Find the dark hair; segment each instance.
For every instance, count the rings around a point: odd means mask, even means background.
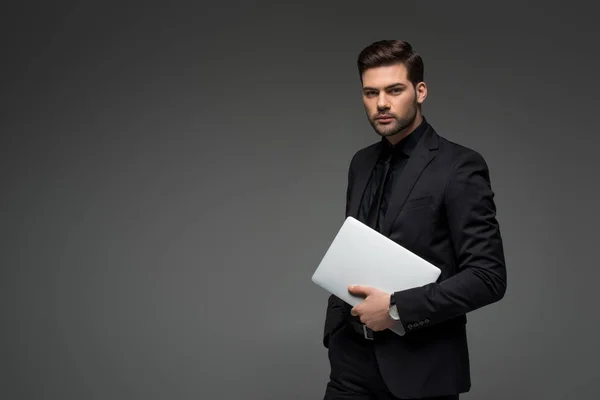
[[[408,79],[415,85],[424,80],[424,64],[420,55],[414,51],[412,47],[408,42],[399,40],[382,40],[373,43],[362,50],[358,57],[357,64],[360,76],[362,81],[363,72],[367,69],[382,66],[387,66],[399,63],[404,64],[407,69]]]

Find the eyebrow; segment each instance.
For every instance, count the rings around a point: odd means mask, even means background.
[[[385,87],[384,90],[392,89],[393,88],[398,87],[402,87],[402,88],[406,87],[406,85],[402,83],[394,83],[396,84],[392,84]],[[363,87],[363,90],[378,90],[378,89],[371,87]]]

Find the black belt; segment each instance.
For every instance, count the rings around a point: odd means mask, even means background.
[[[364,337],[365,339],[370,340],[374,340],[374,332],[364,324],[360,322],[360,318],[353,318],[355,317],[348,319],[347,323],[351,326],[353,330]]]

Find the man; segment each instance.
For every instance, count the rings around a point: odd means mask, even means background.
[[[353,308],[333,295],[329,298],[326,316],[323,343],[328,350],[331,372],[324,399],[458,399],[460,393],[468,392],[471,386],[469,356],[466,331],[466,313],[503,299],[506,288],[506,272],[502,241],[496,216],[488,168],[480,153],[440,137],[423,116],[421,107],[427,95],[427,87],[423,80],[424,68],[422,59],[406,41],[389,40],[373,43],[360,53],[358,60],[364,106],[371,125],[381,140],[357,152],[350,162],[346,203],[346,216],[353,216],[440,268],[441,274],[437,282],[416,288],[389,293],[361,285],[349,288],[351,293],[364,297],[364,301]],[[387,329],[395,325],[405,328],[403,336]]]

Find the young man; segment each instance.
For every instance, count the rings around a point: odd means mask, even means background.
[[[345,216],[353,216],[440,268],[442,272],[437,282],[417,288],[389,293],[359,285],[348,289],[354,294],[363,296],[365,301],[353,308],[332,294],[328,302],[323,342],[328,349],[331,372],[324,399],[454,399],[471,388],[469,356],[466,331],[466,313],[503,299],[506,288],[506,272],[502,241],[486,162],[479,153],[441,137],[422,115],[421,107],[427,95],[427,87],[423,80],[424,70],[423,61],[408,42],[390,40],[373,43],[359,54],[358,63],[364,106],[371,125],[381,140],[357,152],[350,162]],[[401,336],[386,329],[394,325],[403,326],[405,333]]]

